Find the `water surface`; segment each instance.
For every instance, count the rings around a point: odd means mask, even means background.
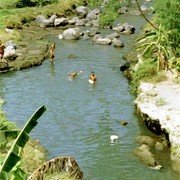
[[[176,175],[172,172],[168,162],[163,164],[164,169],[160,171],[155,171],[148,168],[141,164],[133,154],[133,149],[138,146],[135,142],[135,137],[141,134],[144,128],[139,125],[137,116],[134,115],[134,97],[130,92],[128,83],[126,79],[119,70],[119,66],[123,64],[122,54],[129,49],[130,37],[123,37],[126,47],[123,49],[117,49],[111,46],[92,45],[91,41],[61,41],[54,37],[49,37],[49,41],[55,41],[57,45],[55,57],[55,61],[53,65],[47,59],[41,66],[21,71],[13,72],[6,74],[0,76],[0,82],[2,87],[0,91],[6,102],[4,106],[4,109],[9,119],[14,122],[20,127],[24,125],[26,121],[35,110],[42,105],[46,106],[47,110],[44,115],[40,118],[38,126],[34,129],[31,135],[34,139],[39,139],[43,146],[48,149],[50,159],[58,156],[69,155],[74,157],[84,173],[85,179],[102,180],[135,180],[144,180],[161,179],[165,180],[176,179]],[[88,83],[88,77],[92,70],[96,73],[98,80],[96,85],[92,85]],[[73,71],[83,71],[78,77],[72,80],[68,78],[68,73]],[[110,135],[116,135],[120,138],[111,144]],[[119,120],[124,120],[129,123],[126,127],[120,125]],[[169,160],[165,158],[168,154],[164,153],[164,161]]]

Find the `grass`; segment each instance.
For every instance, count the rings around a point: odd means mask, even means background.
[[[150,80],[151,79],[157,75],[158,74],[157,71],[157,62],[156,62],[151,59],[149,59],[143,62],[143,63],[139,65],[138,69],[134,72],[132,74],[131,88],[133,93],[137,93],[137,90],[140,83],[140,81],[145,81],[149,82]]]
[[[23,25],[24,24],[29,23],[35,19],[37,15],[39,15],[41,14],[46,16],[49,17],[53,14],[56,14],[60,16],[64,14],[66,15],[67,14],[72,11],[72,4],[81,5],[83,4],[83,0],[65,0],[67,1],[62,1],[57,4],[51,4],[41,7],[32,7],[18,8],[4,9],[0,9],[0,29],[4,29],[7,26],[14,27],[16,28]],[[2,2],[5,3],[5,1]],[[10,1],[6,2],[9,3],[9,2]]]

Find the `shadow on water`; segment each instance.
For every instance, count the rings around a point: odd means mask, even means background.
[[[31,114],[35,109],[43,104],[47,107],[47,111],[40,120],[38,125],[32,133],[32,137],[40,139],[40,141],[49,151],[49,158],[65,155],[70,155],[75,158],[84,173],[85,179],[104,180],[115,179],[142,180],[159,179],[168,180],[176,176],[169,167],[161,171],[156,171],[149,169],[140,163],[133,154],[133,150],[137,145],[134,138],[140,134],[140,130],[145,127],[139,126],[137,117],[134,113],[134,104],[133,106],[134,97],[130,94],[128,82],[119,70],[119,66],[123,63],[122,56],[124,52],[128,51],[128,45],[123,49],[116,49],[111,46],[105,46],[93,45],[88,41],[61,41],[54,37],[49,37],[49,41],[55,41],[57,45],[54,65],[47,60],[39,67],[2,75],[0,77],[0,81],[3,85],[1,90],[6,101],[4,109],[9,119],[15,122],[21,127],[26,121],[27,115]],[[96,73],[98,80],[95,86],[88,83],[88,78],[91,71]],[[83,71],[74,79],[68,79],[68,72]],[[119,124],[119,120],[126,120],[129,124],[125,127]],[[110,138],[111,135],[116,135],[120,138],[111,143]],[[125,43],[130,42],[129,37],[124,37]]]

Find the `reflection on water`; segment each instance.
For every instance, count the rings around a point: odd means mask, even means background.
[[[55,67],[54,63],[51,63],[50,66],[50,72],[52,77],[56,76],[55,75]]]

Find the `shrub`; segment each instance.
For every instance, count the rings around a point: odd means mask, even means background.
[[[168,32],[169,36],[169,40],[172,42],[171,44],[175,50],[179,49],[180,47],[180,17],[180,10],[179,12],[180,6],[180,1],[178,0],[157,0],[159,1],[155,1],[154,7],[155,5],[156,18],[157,16],[156,21],[158,24],[162,24],[162,25],[166,32]]]
[[[153,77],[157,75],[157,70],[156,65],[157,67],[157,62],[151,59],[148,59],[145,61],[140,65],[139,66],[137,70],[132,74],[131,89],[133,93],[137,93],[137,89],[140,83],[140,81],[144,80],[146,81],[150,81]]]
[[[109,1],[105,7],[104,7],[103,11],[100,15],[100,24],[101,26],[105,26],[112,25],[113,21],[117,18],[119,14],[118,13],[118,9],[119,9],[121,5],[120,1],[114,0],[109,0]]]

